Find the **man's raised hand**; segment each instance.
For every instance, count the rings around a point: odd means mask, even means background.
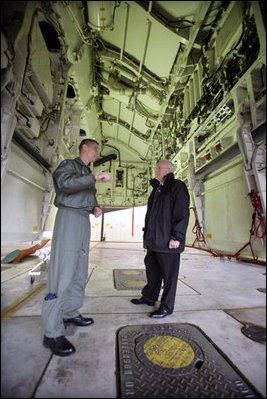
[[[109,182],[113,182],[113,180],[111,176],[106,172],[102,173],[98,175],[95,175],[95,177],[96,181]]]

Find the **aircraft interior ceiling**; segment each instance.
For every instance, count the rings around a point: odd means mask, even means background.
[[[14,146],[21,148],[44,169],[43,227],[48,205],[52,200],[51,172],[64,159],[78,156],[78,145],[83,138],[94,138],[100,143],[101,157],[92,165],[95,171],[108,171],[114,177],[114,184],[98,186],[98,200],[105,207],[127,207],[146,204],[149,193],[149,181],[154,175],[154,167],[160,158],[168,158],[175,164],[176,176],[189,185],[193,205],[197,209],[200,222],[204,221],[202,191],[206,177],[229,165],[235,157],[240,156],[248,193],[258,192],[261,200],[262,212],[265,218],[266,206],[265,172],[266,72],[265,3],[256,1],[56,1],[35,2],[2,2],[1,26],[1,77],[2,182],[8,173],[10,155]]]

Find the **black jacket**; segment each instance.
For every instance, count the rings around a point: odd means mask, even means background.
[[[184,182],[174,178],[173,173],[169,173],[165,177],[163,186],[159,187],[160,183],[157,179],[153,179],[149,182],[152,185],[153,189],[148,200],[147,211],[145,218],[144,239],[144,248],[155,252],[172,253],[180,253],[184,250],[187,226],[189,221],[189,206],[190,200],[187,188]],[[171,238],[173,238],[181,242],[178,249],[169,249],[168,245]]]

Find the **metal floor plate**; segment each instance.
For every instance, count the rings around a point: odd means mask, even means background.
[[[145,286],[146,282],[146,275],[145,270],[141,269],[115,269],[113,270],[114,276],[114,284],[116,289],[119,290],[139,290],[141,289]]]
[[[140,290],[145,286],[147,281],[146,277],[146,273],[144,269],[113,269],[114,285],[117,290]],[[184,276],[179,276],[179,280],[184,278]]]
[[[118,363],[118,385],[120,398],[254,398],[261,397],[245,382],[243,378],[230,364],[199,328],[190,324],[165,324],[159,325],[126,326],[119,329],[117,333]]]
[[[266,344],[266,328],[261,326],[253,325],[247,325],[243,327],[242,326],[241,330],[244,335],[253,340],[260,343],[265,344]]]

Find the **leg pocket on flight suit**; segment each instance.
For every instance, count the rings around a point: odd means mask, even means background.
[[[57,293],[58,296],[62,295],[69,287],[72,283],[75,278],[76,273],[77,271],[80,253],[80,251],[76,250],[66,250],[62,256],[60,271],[59,281]]]
[[[56,298],[48,300],[44,300],[43,305],[41,317],[42,325],[44,330],[47,337],[57,337],[61,335],[64,335],[64,331],[65,329],[62,318],[62,312],[60,304],[60,302],[57,298]]]

